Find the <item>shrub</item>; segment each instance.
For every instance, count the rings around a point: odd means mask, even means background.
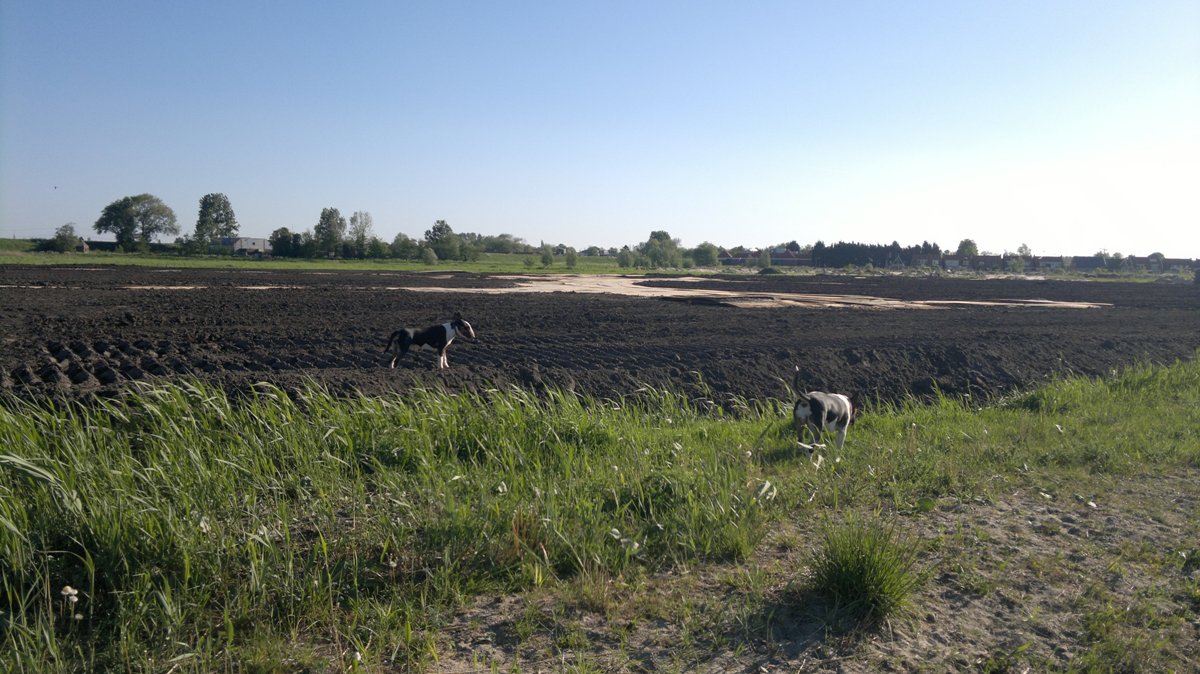
[[[839,523],[826,523],[823,535],[823,547],[815,553],[812,562],[814,591],[828,601],[836,616],[846,618],[855,623],[872,623],[886,619],[906,607],[911,594],[922,579],[916,567],[917,554],[913,545],[898,535],[893,524],[880,522],[877,518],[860,520],[852,515]]]

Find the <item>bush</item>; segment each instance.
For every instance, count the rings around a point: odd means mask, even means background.
[[[906,607],[911,594],[922,579],[916,568],[917,555],[913,545],[897,535],[894,525],[884,523],[875,518],[863,521],[849,515],[842,523],[826,523],[823,534],[824,546],[814,554],[812,562],[814,591],[829,601],[835,615],[846,618],[855,623],[872,623],[884,620]]]

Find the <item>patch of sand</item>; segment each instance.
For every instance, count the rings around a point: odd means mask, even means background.
[[[645,285],[645,278],[628,276],[524,275],[506,275],[497,277],[514,281],[514,286],[502,288],[447,288],[395,286],[387,289],[423,292],[471,292],[488,294],[565,292],[570,293],[604,293],[630,296],[704,302],[747,308],[798,306],[829,308],[890,309],[934,309],[955,305],[992,306],[1029,306],[1071,308],[1097,308],[1110,305],[1093,303],[1011,299],[983,301],[954,301],[948,300],[910,301],[879,297],[847,294],[841,295],[780,292],[767,293],[705,288],[680,288]],[[682,282],[712,281],[696,277],[681,277],[672,280]]]

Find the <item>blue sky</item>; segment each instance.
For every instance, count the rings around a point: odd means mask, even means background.
[[[153,193],[173,208],[185,233],[194,228],[200,197],[215,191],[229,196],[245,236],[265,236],[278,228],[312,229],[324,207],[371,212],[377,236],[420,236],[439,218],[460,232],[507,233],[535,242],[616,246],[644,241],[651,230],[666,230],[690,247],[700,243],[757,246],[789,241],[934,242],[951,249],[964,237],[997,254],[1027,244],[1038,254],[1090,254],[1099,251],[1200,258],[1200,2],[919,1],[915,2],[275,2],[80,2],[0,0],[0,237],[47,236],[67,221],[88,232],[106,204],[128,195]]]

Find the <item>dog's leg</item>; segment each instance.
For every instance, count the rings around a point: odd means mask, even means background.
[[[838,430],[837,435],[837,441],[838,449],[842,450],[844,446],[844,442],[846,437],[847,431],[847,425],[841,425]]]

